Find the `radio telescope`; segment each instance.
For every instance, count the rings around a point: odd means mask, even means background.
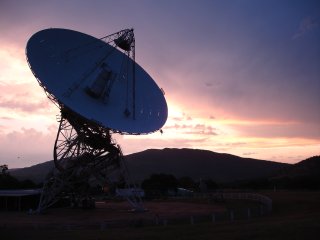
[[[89,35],[72,30],[62,29],[45,29],[34,34],[27,43],[26,54],[30,69],[50,100],[59,108],[60,114],[57,118],[59,125],[53,152],[55,168],[51,175],[46,178],[38,209],[39,213],[57,202],[62,194],[68,192],[79,199],[88,197],[90,183],[97,182],[102,186],[116,184],[122,184],[122,186],[131,187],[129,175],[120,146],[111,138],[114,133],[135,135],[151,133],[160,130],[166,121],[168,112],[165,98],[162,91],[144,69],[135,62],[135,39],[133,29],[126,29],[98,39]],[[142,201],[137,194],[125,196],[135,210],[143,210]]]

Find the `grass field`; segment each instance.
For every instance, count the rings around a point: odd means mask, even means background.
[[[131,228],[107,228],[102,231],[98,229],[87,229],[69,230],[63,229],[57,230],[41,229],[37,230],[29,229],[1,229],[1,239],[43,239],[47,240],[54,239],[75,239],[79,240],[86,239],[163,239],[171,240],[188,239],[222,239],[226,240],[233,239],[239,240],[256,239],[286,239],[290,240],[297,239],[320,239],[320,192],[294,191],[281,191],[277,192],[260,192],[270,197],[273,199],[273,211],[270,215],[262,217],[230,222],[202,223],[191,225],[190,223],[186,224],[151,226]]]

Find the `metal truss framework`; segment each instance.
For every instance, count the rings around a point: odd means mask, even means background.
[[[111,136],[110,131],[81,117],[70,110],[66,108],[61,108],[61,115],[59,121],[59,127],[54,147],[54,161],[55,167],[52,172],[47,178],[44,185],[38,208],[38,212],[42,212],[55,203],[63,196],[67,195],[82,199],[88,198],[90,195],[89,191],[90,185],[111,186],[120,185],[126,188],[131,188],[135,186],[130,182],[129,175],[120,146],[115,143]],[[142,211],[144,210],[141,198],[137,193],[129,196],[125,196],[133,209],[137,211]]]

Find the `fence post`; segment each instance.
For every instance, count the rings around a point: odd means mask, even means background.
[[[159,225],[159,217],[157,213],[155,216],[155,224],[158,225]]]
[[[37,223],[34,223],[33,225],[33,229],[36,230],[38,230],[39,227]]]
[[[163,221],[163,225],[166,226],[167,226],[168,222],[167,219],[164,219]]]
[[[260,205],[260,215],[262,216],[264,213],[263,205]]]
[[[103,222],[101,223],[100,224],[100,230],[103,231],[106,229],[106,224],[107,223]]]
[[[230,214],[230,221],[234,221],[234,213],[231,209]]]
[[[212,213],[212,221],[213,223],[217,220],[216,219],[215,213]]]
[[[249,220],[251,217],[251,209],[249,207],[247,210],[247,216]]]
[[[193,225],[194,225],[194,217],[192,215],[190,218],[190,224]]]

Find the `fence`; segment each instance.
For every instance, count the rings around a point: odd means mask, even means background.
[[[266,196],[259,194],[255,193],[241,192],[214,192],[216,193],[195,194],[194,197],[197,198],[207,198],[217,200],[249,200],[261,203],[264,207],[267,212],[271,212],[272,210],[272,199]]]
[[[259,203],[259,208],[258,206],[235,209],[219,212],[214,212],[203,215],[192,215],[181,217],[171,218],[155,215],[153,219],[141,218],[123,220],[114,220],[97,222],[88,224],[89,223],[61,224],[49,224],[41,223],[21,224],[19,228],[34,229],[49,229],[47,228],[56,229],[72,230],[83,229],[99,229],[102,231],[112,228],[130,227],[159,226],[163,226],[181,224],[188,224],[193,225],[198,223],[213,222],[211,223],[222,222],[232,222],[238,220],[243,220],[266,215],[272,211],[272,201],[269,197],[259,194],[253,193],[231,192],[216,192],[218,193],[195,194],[192,198],[200,198],[218,200],[250,200]],[[16,224],[0,224],[0,229],[15,228]]]

